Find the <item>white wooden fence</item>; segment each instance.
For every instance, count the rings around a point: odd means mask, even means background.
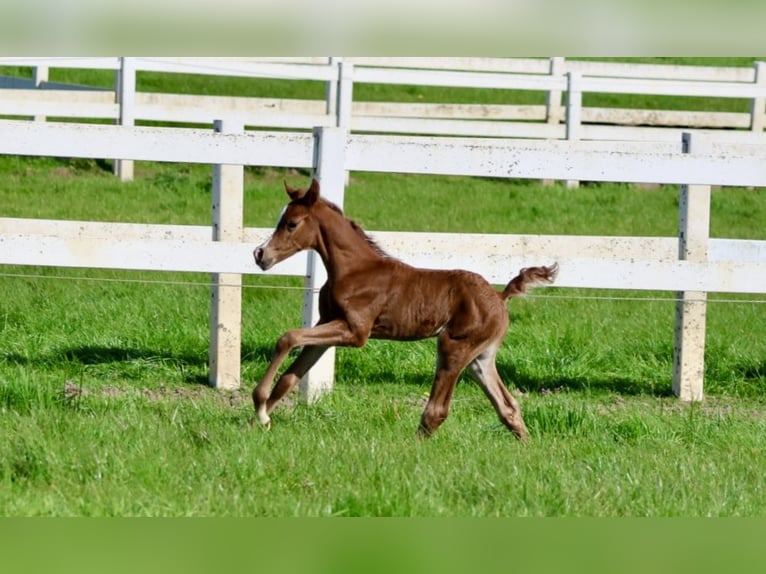
[[[468,58],[123,58],[0,58],[0,65],[34,66],[35,78],[26,81],[6,78],[0,89],[0,115],[111,119],[129,127],[138,121],[154,121],[211,124],[215,119],[228,118],[249,126],[311,130],[315,127],[342,126],[353,132],[582,140],[608,140],[678,143],[683,131],[693,129],[716,130],[717,141],[763,143],[766,120],[766,63],[756,61],[752,68],[730,68],[571,61],[559,57],[547,59]],[[275,99],[145,93],[136,91],[136,73],[143,71],[322,81],[326,84],[325,100]],[[547,101],[538,105],[445,104],[353,101],[354,85],[364,83],[543,91]],[[750,112],[692,111],[583,107],[583,94],[592,93],[639,94],[748,99]],[[115,90],[72,90],[67,86],[46,83],[49,67],[114,69],[117,78]],[[132,164],[118,161],[118,171],[124,179],[132,178]]]
[[[195,226],[127,224],[0,218],[0,264],[202,272],[216,273],[211,314],[211,384],[228,389],[239,385],[240,306],[239,274],[261,273],[253,262],[251,251],[272,229],[242,228],[242,166],[252,164],[315,169],[325,196],[343,205],[344,174],[348,170],[482,176],[629,182],[655,181],[680,185],[680,238],[604,237],[399,233],[375,232],[377,240],[395,256],[424,267],[467,268],[482,274],[495,284],[504,284],[520,267],[558,261],[561,267],[557,285],[564,287],[667,290],[682,293],[676,321],[674,391],[684,400],[702,399],[705,331],[705,292],[766,293],[766,242],[709,238],[710,185],[766,186],[766,146],[731,146],[697,135],[688,137],[684,146],[658,146],[653,151],[623,142],[550,141],[369,135],[350,134],[340,127],[317,128],[313,133],[243,131],[243,125],[230,120],[217,123],[216,130],[53,123],[0,120],[0,154],[103,158],[104,149],[116,158],[214,164],[213,199],[216,214],[212,228]],[[304,325],[316,320],[316,293],[324,272],[313,254],[300,254],[280,264],[268,273],[305,276],[310,286],[304,310]],[[301,387],[309,399],[332,385],[334,354],[328,352]]]

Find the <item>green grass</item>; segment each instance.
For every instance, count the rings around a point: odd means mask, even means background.
[[[338,349],[335,391],[309,407],[293,397],[274,413],[271,433],[251,426],[250,389],[264,371],[277,336],[299,323],[302,295],[300,279],[246,277],[243,299],[243,390],[225,394],[206,387],[209,328],[209,277],[203,275],[17,267],[0,268],[0,505],[0,515],[281,516],[763,516],[766,464],[761,454],[766,416],[766,307],[751,296],[713,296],[709,304],[704,404],[684,406],[670,396],[674,307],[671,294],[618,292],[550,288],[510,304],[511,328],[497,363],[504,381],[518,393],[533,441],[522,446],[501,426],[480,390],[465,378],[458,385],[450,417],[431,441],[416,440],[414,433],[434,368],[434,342],[399,343],[372,340],[364,349]],[[368,229],[521,233],[674,236],[677,229],[677,188],[641,190],[623,184],[544,187],[533,181],[353,173],[346,194],[346,211]],[[103,161],[0,157],[0,212],[2,216],[208,225],[210,221],[210,167],[138,162],[135,182],[119,183]],[[766,190],[714,189],[711,228],[713,237],[766,239]],[[245,170],[245,224],[270,227],[284,202],[282,178],[300,186],[308,174],[265,168]]]
[[[415,441],[412,430],[422,404],[416,389],[382,384],[365,390],[343,385],[315,406],[299,405],[278,410],[271,433],[247,427],[251,412],[246,402],[230,402],[200,388],[154,395],[129,388],[65,399],[58,388],[20,382],[0,387],[4,440],[0,449],[3,511],[7,514],[110,515],[388,516],[717,516],[763,514],[764,508],[760,437],[766,429],[765,418],[734,401],[683,409],[670,399],[624,400],[618,397],[572,396],[568,393],[526,397],[524,404],[533,439],[529,446],[519,445],[487,415],[487,403],[476,387],[461,387],[451,419],[431,441]]]
[[[434,343],[371,342],[363,349],[338,349],[336,390],[312,407],[293,400],[275,412],[272,433],[251,428],[250,388],[264,370],[277,336],[298,323],[302,294],[299,279],[247,277],[244,295],[243,391],[230,395],[205,388],[209,321],[207,276],[197,275],[5,267],[3,273],[35,273],[49,278],[0,277],[0,434],[0,507],[5,515],[508,516],[706,516],[763,514],[764,463],[757,454],[765,423],[766,377],[764,341],[752,334],[766,331],[766,309],[755,303],[710,303],[705,405],[684,408],[671,395],[673,304],[666,294],[549,289],[510,304],[512,327],[497,362],[507,384],[518,389],[533,442],[522,447],[503,429],[480,390],[466,379],[459,382],[451,415],[432,441],[417,441],[413,435],[433,373]],[[622,185],[587,185],[576,191],[529,182],[442,177],[411,177],[353,173],[347,192],[347,211],[370,229],[671,235],[675,232],[677,189],[636,190]],[[136,181],[122,185],[95,163],[1,158],[2,202],[9,216],[207,224],[209,220],[209,168],[141,163]],[[763,190],[715,190],[714,224],[725,236],[762,238]],[[301,182],[305,175],[259,168],[246,176],[246,218],[248,225],[270,225],[283,202],[282,177]],[[595,295],[659,297],[655,302],[581,298]],[[83,392],[67,399],[65,385]]]

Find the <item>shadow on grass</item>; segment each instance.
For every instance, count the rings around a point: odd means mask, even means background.
[[[41,368],[50,368],[59,365],[79,365],[86,367],[113,365],[118,368],[123,364],[127,370],[129,365],[141,364],[148,365],[158,365],[180,371],[183,383],[208,386],[208,364],[209,358],[207,348],[196,352],[188,351],[180,352],[133,346],[85,345],[82,346],[63,347],[47,354],[28,356],[16,353],[0,355],[0,360],[6,363]],[[264,369],[273,354],[273,344],[260,345],[244,343],[241,354],[243,365],[255,363],[262,364]]]
[[[40,368],[70,365],[79,365],[86,367],[113,365],[120,369],[124,365],[127,374],[129,366],[139,364],[146,365],[158,365],[180,371],[183,383],[208,385],[206,373],[208,354],[178,353],[135,347],[88,345],[85,346],[65,347],[48,354],[30,357],[17,354],[8,354],[3,357],[4,361],[14,364]]]
[[[2,357],[5,362],[26,365],[52,366],[61,363],[76,363],[84,366],[140,363],[155,364],[180,370],[183,383],[198,385],[208,385],[208,354],[206,350],[198,352],[178,352],[127,346],[110,346],[89,345],[60,349],[46,356],[28,357],[17,354],[9,354]],[[560,390],[595,390],[627,395],[647,394],[660,397],[673,396],[671,387],[649,385],[644,381],[622,377],[538,377],[517,369],[514,365],[498,363],[498,372],[507,386],[517,387],[524,393],[542,393]],[[392,383],[430,388],[433,375],[432,369],[417,371],[397,368],[396,364],[389,363],[376,368],[367,367],[362,370],[356,365],[341,365],[337,374],[338,380],[354,384],[370,385]],[[242,366],[255,363],[265,366],[272,356],[274,345],[245,343],[242,347]],[[766,366],[762,365],[754,368],[750,365],[750,375],[755,378],[762,377]],[[294,351],[283,366],[282,371],[295,356]],[[463,373],[463,380],[469,378]]]
[[[641,379],[632,379],[628,377],[605,376],[597,373],[590,377],[578,377],[558,376],[540,377],[520,370],[512,364],[499,362],[496,367],[505,385],[512,389],[516,387],[524,393],[541,394],[566,390],[575,391],[591,391],[627,395],[647,395],[659,397],[673,397],[671,382],[665,385],[656,385]],[[404,368],[398,369],[396,364],[381,364],[378,369],[362,368],[354,363],[336,368],[336,375],[339,380],[354,385],[399,384],[423,387],[426,391],[430,389],[433,378],[433,368],[418,370]],[[474,384],[473,380],[464,372],[461,376],[459,384]]]
[[[757,364],[749,363],[737,369],[745,379],[762,380],[766,378],[766,360],[763,360],[760,364],[756,363]]]
[[[525,372],[519,371],[514,365],[498,363],[498,371],[505,384],[511,387],[516,386],[525,393],[544,393],[549,391],[570,390],[580,391],[593,390],[625,395],[649,395],[659,397],[668,397],[673,395],[671,384],[660,386],[649,384],[646,381],[621,377],[542,377],[534,377]]]

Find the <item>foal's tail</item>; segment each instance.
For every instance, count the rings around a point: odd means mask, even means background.
[[[555,279],[559,268],[557,262],[550,266],[540,266],[525,268],[521,269],[518,275],[507,284],[503,292],[499,294],[504,301],[506,301],[514,297],[521,296],[525,294],[528,285],[532,285],[540,283],[552,283]]]

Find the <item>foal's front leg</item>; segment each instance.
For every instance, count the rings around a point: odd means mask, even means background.
[[[334,346],[361,346],[366,342],[368,333],[352,330],[345,320],[335,320],[312,327],[288,331],[278,340],[273,357],[264,375],[252,393],[256,415],[261,423],[268,427],[270,423],[269,414],[280,399],[291,390],[300,379],[316,362],[327,348]],[[274,389],[270,397],[270,389],[279,368],[292,349],[299,347],[305,347]]]
[[[270,424],[270,414],[282,398],[288,394],[299,382],[302,377],[311,369],[329,347],[316,345],[310,345],[303,348],[298,356],[283,374],[279,378],[276,384],[265,402],[258,404],[257,399],[255,402],[256,413],[260,422],[269,428]]]

